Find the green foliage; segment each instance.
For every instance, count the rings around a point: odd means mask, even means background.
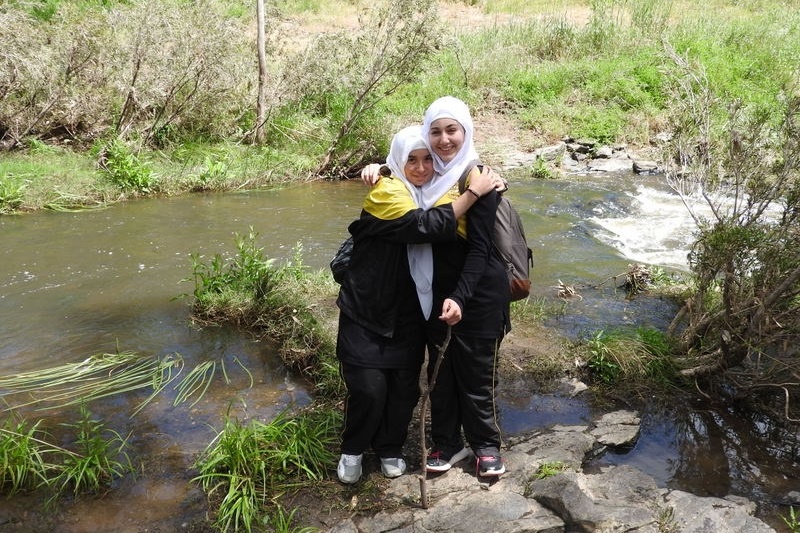
[[[800,533],[800,521],[794,506],[790,506],[788,516],[780,516],[786,525],[789,529],[791,533]]]
[[[7,494],[11,495],[23,490],[30,490],[48,482],[49,476],[54,467],[46,462],[45,456],[49,450],[43,439],[48,437],[39,427],[41,420],[30,426],[26,421],[18,421],[10,417],[5,420],[0,432],[0,487]]]
[[[264,516],[271,498],[290,489],[299,482],[321,480],[331,463],[335,461],[334,449],[341,421],[338,409],[308,411],[290,418],[284,412],[267,424],[255,420],[245,425],[228,417],[225,427],[208,447],[196,463],[199,474],[195,479],[209,496],[221,498],[215,522],[220,531],[251,531],[254,524],[261,520],[268,520],[281,527],[287,527],[292,515],[287,518],[280,507],[272,517]]]
[[[620,375],[621,369],[620,365],[616,360],[612,346],[610,342],[611,338],[606,332],[600,330],[593,333],[586,343],[589,354],[587,365],[591,373],[600,380],[606,383],[614,383]]]
[[[287,513],[283,506],[277,505],[275,510],[269,518],[265,520],[266,524],[275,533],[313,533],[319,530],[315,528],[311,527],[294,526],[292,525],[297,509],[293,509],[291,512]]]
[[[43,22],[48,22],[56,15],[61,0],[41,0],[33,4],[30,8],[30,14],[36,19]]]
[[[141,389],[152,388],[154,395],[174,378],[173,372],[182,365],[182,359],[177,356],[168,356],[161,358],[146,357],[129,352],[95,354],[81,361],[0,377],[0,395],[5,403],[16,407],[36,406],[42,409],[81,405],[121,393]]]
[[[115,478],[135,471],[126,452],[128,444],[117,432],[106,427],[102,421],[92,418],[90,411],[81,405],[81,419],[74,423],[64,423],[66,427],[78,431],[75,442],[76,452],[65,457],[61,470],[55,482],[59,487],[59,492],[71,491],[76,495],[86,492],[98,492],[102,486],[106,486]]]
[[[264,258],[263,249],[256,244],[258,234],[251,229],[247,236],[236,235],[237,254],[228,260],[218,253],[208,262],[203,262],[197,255],[193,255],[194,312],[197,319],[209,323],[233,323],[264,335],[279,342],[281,354],[286,364],[303,372],[311,372],[320,393],[327,397],[337,397],[341,395],[343,387],[335,361],[335,344],[331,333],[313,312],[313,303],[319,296],[320,284],[333,282],[329,273],[323,280],[319,274],[311,274],[302,263],[301,247],[297,247],[292,260],[282,265],[276,265],[274,260]]]
[[[100,153],[100,166],[107,174],[111,182],[123,191],[138,194],[149,194],[155,192],[158,186],[158,180],[148,165],[139,158],[125,143],[117,138],[105,144]]]
[[[524,299],[511,302],[511,316],[512,322],[529,323],[541,322],[547,318],[559,315],[563,307],[563,302],[558,302],[555,306],[546,297],[529,297]]]
[[[652,384],[666,384],[675,379],[675,366],[671,359],[673,347],[666,334],[654,328],[638,327],[634,329],[620,329],[611,331],[597,330],[582,345],[586,354],[587,368],[594,377],[604,383],[611,384],[621,381],[632,381],[645,379]]]
[[[561,461],[552,461],[550,462],[545,462],[538,467],[534,476],[535,479],[545,479],[556,475],[569,469],[569,466],[565,463]]]
[[[24,192],[27,185],[24,180],[16,177],[12,174],[7,174],[0,177],[0,214],[6,214],[14,212],[23,204]]]
[[[543,158],[539,157],[534,160],[531,170],[530,168],[531,176],[535,179],[539,179],[543,180],[552,179],[559,177],[548,165]]]
[[[209,263],[203,263],[198,255],[192,255],[195,305],[205,315],[214,315],[216,309],[224,307],[232,301],[248,303],[249,310],[242,310],[243,315],[258,311],[258,305],[275,285],[278,272],[273,266],[274,260],[264,259],[263,250],[256,245],[257,234],[251,229],[247,236],[235,235],[237,255],[229,261],[220,254],[216,254]]]
[[[49,434],[40,429],[41,420],[31,425],[26,421],[7,418],[0,429],[0,486],[9,494],[44,487],[54,489],[54,498],[69,490],[75,495],[89,492],[94,493],[107,486],[116,478],[135,471],[126,453],[127,441],[116,432],[107,428],[101,421],[92,419],[90,413],[82,406],[80,412],[81,419],[77,422],[61,424],[77,433],[74,444],[77,450],[70,450],[48,443]]]

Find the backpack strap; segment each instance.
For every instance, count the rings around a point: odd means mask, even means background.
[[[477,167],[481,168],[480,160],[477,159],[470,162],[461,176],[458,181],[458,185],[459,193],[462,194],[465,192],[467,187],[466,184],[467,179],[473,168]]]

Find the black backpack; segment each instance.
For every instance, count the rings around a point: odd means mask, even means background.
[[[530,295],[530,270],[533,266],[533,251],[528,247],[524,229],[520,216],[507,197],[501,194],[501,199],[498,205],[493,238],[494,248],[498,256],[505,265],[509,278],[512,301],[524,299]],[[458,181],[460,194],[465,191],[467,177],[474,166],[482,170],[482,165],[478,164],[469,167]]]

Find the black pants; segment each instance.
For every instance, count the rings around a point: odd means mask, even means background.
[[[407,437],[409,424],[419,397],[419,369],[393,369],[367,368],[340,363],[340,370],[348,391],[345,409],[345,422],[342,437],[341,453],[345,454],[358,455],[371,448],[380,457],[402,457],[402,447]]]
[[[496,372],[496,356],[499,345],[499,339],[472,338],[453,334],[451,338],[430,396],[431,404],[431,431],[432,449],[453,453],[463,448],[462,428],[467,441],[476,456],[497,455],[502,442],[495,402]],[[428,347],[430,359],[428,366],[429,381],[444,337],[430,340]]]

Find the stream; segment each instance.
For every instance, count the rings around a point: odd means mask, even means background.
[[[131,202],[77,214],[48,212],[0,217],[0,376],[77,362],[97,353],[128,351],[159,357],[180,353],[188,369],[206,360],[224,361],[228,383],[220,377],[198,403],[174,405],[175,392],[168,392],[133,417],[131,413],[145,393],[113,398],[88,406],[120,434],[129,434],[133,461],[144,466],[141,475],[122,478],[101,498],[84,497],[66,501],[57,511],[45,510],[43,502],[30,495],[0,500],[0,526],[33,514],[54,512],[52,522],[60,533],[174,531],[204,516],[204,494],[191,482],[191,463],[218,432],[226,414],[268,421],[284,408],[308,404],[309,394],[302,380],[284,368],[272,345],[226,328],[199,329],[189,322],[190,300],[177,297],[192,293],[192,255],[207,262],[216,254],[233,255],[236,237],[254,229],[266,257],[289,260],[300,243],[303,262],[313,269],[325,268],[359,210],[365,190],[358,182],[318,182],[272,191],[191,195]],[[659,178],[623,174],[575,176],[562,180],[513,182],[508,194],[520,212],[535,259],[533,278],[535,296],[555,299],[554,286],[561,282],[578,287],[584,299],[572,301],[551,325],[573,339],[598,329],[626,325],[666,326],[675,310],[666,302],[651,297],[628,300],[605,281],[625,273],[630,263],[649,263],[677,271],[684,270],[693,227],[679,199],[659,183]],[[797,431],[734,408],[711,405],[700,398],[665,404],[654,401],[644,411],[641,437],[626,453],[607,453],[587,467],[629,463],[655,478],[659,485],[703,495],[741,495],[759,503],[758,516],[781,532],[786,494],[800,486]],[[538,393],[519,383],[508,383],[499,394],[504,432],[514,434],[558,424],[587,423],[608,406],[593,406],[590,399]],[[75,411],[25,412],[28,418],[43,416],[49,426],[75,418]]]

